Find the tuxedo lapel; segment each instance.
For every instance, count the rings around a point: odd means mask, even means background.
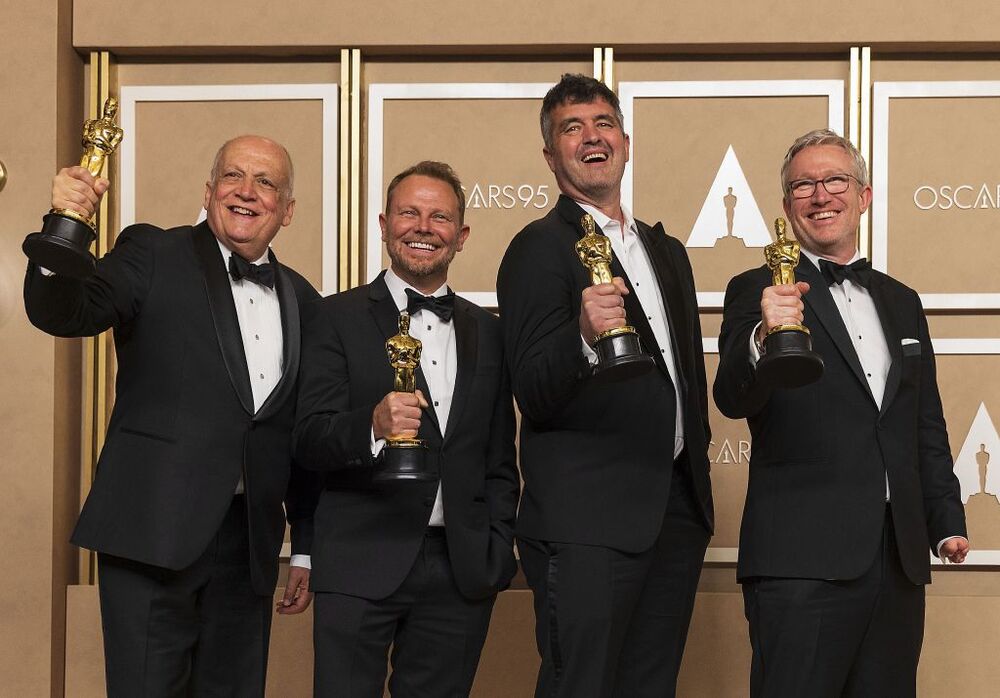
[[[645,248],[659,286],[662,301],[667,315],[666,322],[679,381],[684,385],[678,387],[686,391],[686,380],[682,367],[689,365],[689,343],[678,341],[678,328],[683,328],[686,335],[689,322],[683,290],[678,281],[679,277],[673,257],[666,240],[666,233],[661,223],[656,223],[652,228],[637,221],[640,239]],[[657,350],[655,356],[665,373],[667,370],[662,353]],[[651,327],[648,334],[652,335]]]
[[[470,393],[478,362],[478,322],[472,314],[468,303],[463,299],[455,297],[455,312],[453,318],[456,342],[457,366],[456,377],[449,418],[444,437],[446,442],[455,431],[459,422]]]
[[[377,326],[386,340],[399,333],[399,311],[385,283],[383,271],[369,286],[370,310]],[[415,373],[416,387],[420,389],[429,403],[429,407],[423,411],[429,418],[439,434],[440,428],[435,410],[433,408],[433,399],[423,374],[422,369],[418,367]],[[384,359],[388,364],[388,359],[383,352]]]
[[[254,417],[255,421],[264,420],[281,407],[293,391],[298,372],[300,349],[300,322],[298,301],[291,280],[283,267],[279,265],[274,253],[270,250],[269,259],[275,271],[275,289],[279,303],[282,335],[283,357],[282,376]]]
[[[232,384],[245,411],[250,415],[254,414],[253,397],[249,377],[249,371],[228,275],[217,240],[205,222],[193,228],[192,237],[194,249],[203,273],[207,295],[220,349]]]
[[[810,284],[810,291],[803,296],[805,304],[810,307],[855,376],[871,398],[875,402],[855,349],[843,320],[830,292],[828,284],[823,276],[808,258],[803,255],[796,269],[797,280],[805,281]]]
[[[890,298],[888,298],[889,291],[884,284],[884,278],[872,272],[869,292],[877,311],[882,327],[885,340],[891,357],[891,361],[882,398],[880,411],[884,413],[894,397],[900,383],[902,362],[901,337],[895,317],[892,311],[893,306]]]

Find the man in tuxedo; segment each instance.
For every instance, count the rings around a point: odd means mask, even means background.
[[[713,390],[718,407],[729,418],[747,418],[754,444],[741,531],[737,576],[743,587],[752,650],[751,695],[756,697],[815,696],[913,696],[923,631],[924,585],[929,583],[929,552],[958,563],[967,555],[966,526],[937,387],[934,355],[919,297],[913,290],[874,269],[858,254],[855,233],[872,196],[864,160],[850,142],[826,129],[803,135],[790,147],[781,170],[785,211],[802,249],[794,284],[772,285],[772,274],[765,266],[734,277],[727,290],[720,342],[720,366]],[[754,372],[769,328],[800,323],[810,328],[813,348],[824,360],[823,375],[815,383],[795,389],[772,388],[757,381]]]
[[[703,558],[714,523],[706,446],[710,437],[701,331],[691,267],[681,242],[638,220],[621,204],[621,179],[630,151],[616,94],[598,81],[581,75],[566,75],[545,96],[541,112],[543,153],[562,193],[553,210],[518,233],[506,252],[498,276],[498,296],[513,390],[522,414],[520,446],[524,493],[517,526],[520,559],[535,600],[537,645],[542,659],[536,696],[626,696],[630,698],[673,695]],[[628,319],[656,364],[647,374],[615,382],[593,377],[595,336],[625,324]],[[584,234],[580,218],[589,213],[613,247],[613,282],[593,285],[573,246]]]
[[[271,140],[248,135],[230,140],[218,151],[205,192],[206,223],[163,230],[143,223],[126,228],[90,278],[82,281],[50,273],[29,262],[24,288],[25,306],[31,322],[44,331],[63,337],[89,336],[113,328],[118,366],[115,403],[94,481],[72,538],[74,544],[97,551],[108,692],[111,697],[202,695],[263,696],[273,596],[286,517],[292,526],[292,565],[279,613],[299,613],[308,606],[309,552],[316,495],[315,477],[290,463],[300,339],[300,305],[319,296],[303,277],[278,263],[268,244],[293,217],[292,166],[286,149]],[[108,185],[79,166],[62,170],[53,181],[52,206],[91,216]]]
[[[464,696],[470,691],[497,593],[507,586],[516,569],[512,545],[519,484],[515,461],[513,402],[504,368],[500,322],[495,316],[455,295],[446,284],[449,265],[471,232],[464,222],[465,197],[456,174],[444,163],[424,161],[398,174],[389,185],[380,225],[391,265],[372,282],[314,304],[305,323],[295,453],[302,466],[323,472],[325,487],[318,505],[311,588],[316,592],[314,628],[316,696],[382,696],[388,649],[392,646],[391,694],[406,696]],[[387,436],[426,441],[426,467],[434,479],[388,483],[373,478],[380,469]],[[423,344],[415,392],[396,392],[385,341],[397,334],[402,310],[412,318],[409,333]]]

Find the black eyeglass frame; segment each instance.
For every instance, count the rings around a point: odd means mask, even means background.
[[[850,187],[851,180],[857,183],[860,188],[861,183],[858,178],[848,173],[838,173],[818,180],[806,179],[802,179],[794,180],[788,183],[788,191],[792,198],[797,199],[804,199],[813,196],[816,190],[817,184],[822,184],[827,193],[833,195],[841,194],[847,191]],[[832,191],[829,185],[831,181],[836,181],[843,178],[846,185],[841,189],[835,187]],[[802,191],[801,187],[806,184],[810,185],[807,191]]]

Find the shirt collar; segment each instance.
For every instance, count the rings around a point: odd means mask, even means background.
[[[820,268],[819,259],[827,259],[827,261],[834,262],[834,260],[817,255],[801,247],[801,253],[805,255],[813,264],[818,269]],[[860,253],[855,249],[855,253],[847,263],[848,265],[861,258]]]
[[[617,224],[618,222],[605,214],[601,211],[592,205],[577,201],[576,203],[587,213],[591,215],[599,228],[606,230],[610,224]],[[621,207],[625,223],[625,230],[632,233],[637,233],[637,227],[630,211],[622,204]]]
[[[218,244],[224,261],[228,269],[229,258],[234,253],[230,249],[226,247],[217,239]],[[269,262],[270,245],[261,258],[251,263],[253,264],[259,264]]]
[[[401,279],[391,268],[387,268],[384,275],[384,280],[393,299],[398,309],[402,310],[407,308],[408,300],[404,290],[409,288],[418,293],[423,293]],[[429,295],[434,297],[446,295],[448,288],[447,284],[443,284],[439,288]]]

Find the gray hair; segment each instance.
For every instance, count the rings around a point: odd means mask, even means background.
[[[829,129],[820,129],[811,131],[796,139],[786,153],[781,169],[781,183],[784,196],[787,200],[790,194],[789,182],[786,177],[792,160],[799,152],[808,147],[830,145],[839,147],[851,157],[854,171],[849,173],[857,180],[860,190],[870,186],[868,171],[864,158],[854,145],[848,140]]]
[[[554,142],[552,115],[555,110],[564,104],[590,104],[602,99],[612,107],[619,130],[624,128],[624,118],[617,95],[606,85],[597,79],[580,74],[571,74],[567,73],[562,75],[560,81],[550,89],[544,97],[540,113],[540,127],[546,149],[552,150]]]

